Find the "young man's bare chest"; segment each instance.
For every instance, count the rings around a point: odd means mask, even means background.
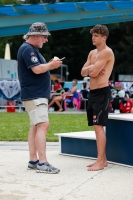
[[[91,64],[96,64],[94,63],[98,60],[100,53],[95,50],[94,50],[91,56]]]

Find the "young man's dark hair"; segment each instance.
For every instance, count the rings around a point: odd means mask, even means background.
[[[94,26],[90,31],[91,34],[95,33],[100,34],[103,36],[109,37],[107,36],[109,36],[109,32],[108,29],[105,25],[101,25],[97,24],[99,25]]]

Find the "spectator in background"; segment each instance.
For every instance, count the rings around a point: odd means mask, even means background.
[[[85,89],[89,91],[90,89],[90,77],[84,77],[82,85],[82,89]]]
[[[72,105],[77,107],[78,109],[79,104],[78,106],[79,95],[77,91],[77,83],[78,83],[77,79],[73,79],[72,84],[72,89],[71,89],[67,92],[65,94],[65,99],[66,103],[69,103],[67,104],[72,103]]]
[[[73,97],[76,96],[77,92],[77,79],[73,79],[72,84],[73,87],[72,88],[70,91],[66,92],[63,93],[58,96],[54,96],[50,103],[49,102],[48,108],[50,108],[55,102],[56,104],[59,108],[58,112],[62,112],[63,111],[62,104],[63,103],[61,103],[63,99],[68,97],[69,98],[70,97],[71,98],[69,95],[73,94]]]
[[[131,85],[129,91],[130,89],[130,98],[133,98],[133,84]]]
[[[82,85],[82,89],[80,90],[80,94],[81,93],[83,98],[86,99],[88,99],[89,95],[88,84],[88,82],[83,82]]]
[[[82,85],[82,90],[86,90],[87,88],[87,82],[83,82]]]
[[[63,88],[62,87],[58,80],[54,80],[54,91],[58,90],[59,88]]]
[[[124,97],[123,98],[120,103],[120,107],[119,105],[120,109],[119,107],[121,113],[130,113],[132,109],[132,102],[129,98],[128,94],[125,94],[127,93],[123,90],[120,90],[118,93],[118,94],[120,97]]]

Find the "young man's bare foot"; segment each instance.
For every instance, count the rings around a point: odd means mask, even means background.
[[[107,167],[108,166],[108,162],[106,160],[104,163],[104,167]],[[87,165],[87,167],[91,167],[98,161],[95,162],[91,164]]]
[[[104,167],[104,162],[95,162],[92,166],[88,167],[88,169],[86,170],[91,171],[96,171],[104,169],[105,165]]]

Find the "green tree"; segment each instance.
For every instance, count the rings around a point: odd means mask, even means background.
[[[39,50],[48,62],[53,56],[66,57],[63,64],[67,64],[70,75],[69,76],[69,80],[72,80],[73,78],[82,79],[81,74],[80,76],[81,69],[83,65],[86,61],[88,54],[92,48],[96,48],[92,44],[90,31],[91,27],[87,27],[81,28],[70,29],[55,31],[51,31],[51,36],[49,36],[49,42],[43,46],[43,48]],[[112,48],[115,55],[115,63],[113,72],[111,78],[117,80],[117,74],[133,74],[133,58],[132,54],[133,44],[133,38],[132,34],[133,28],[133,22],[124,22],[126,23],[109,24],[108,27],[110,32],[109,37],[107,40],[107,45]],[[0,38],[0,57],[2,58],[4,57],[5,47],[6,43],[9,43],[11,47],[11,59],[17,59],[17,52],[19,47],[23,42],[22,35],[17,36],[5,37]]]
[[[133,29],[133,23],[132,21],[130,22],[118,23],[116,24],[108,25],[110,32],[110,34],[108,42],[109,46],[113,49],[115,56],[115,61],[114,72],[116,75],[121,74],[133,74],[133,58],[132,54],[133,46],[133,37],[131,33],[132,33]],[[117,79],[117,75],[115,78]]]
[[[3,5],[14,4],[18,3],[18,0],[0,0],[0,5]]]

